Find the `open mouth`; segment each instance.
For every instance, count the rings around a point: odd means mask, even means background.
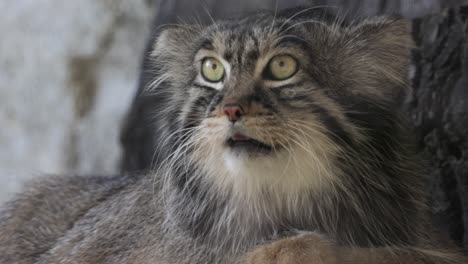
[[[266,154],[270,153],[273,149],[273,147],[272,146],[259,141],[239,133],[235,133],[228,139],[226,143],[228,147],[235,151],[244,151],[250,153],[259,153]]]

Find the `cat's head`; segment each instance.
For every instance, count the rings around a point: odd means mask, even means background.
[[[181,25],[163,31],[157,40],[153,56],[160,76],[150,87],[164,98],[160,111],[161,119],[162,141],[171,147],[171,165],[196,167],[197,176],[223,191],[249,196],[264,192],[279,194],[299,193],[303,191],[323,190],[343,185],[349,169],[364,171],[373,167],[372,154],[379,162],[391,156],[380,152],[391,152],[393,147],[392,134],[398,125],[395,112],[399,96],[408,83],[408,71],[411,40],[408,24],[400,18],[379,17],[348,23],[330,15],[304,9],[275,14],[263,13],[236,20],[221,21],[207,27]]]

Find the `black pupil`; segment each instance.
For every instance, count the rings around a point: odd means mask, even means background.
[[[280,67],[284,67],[285,63],[284,61],[280,61],[279,64]]]
[[[217,64],[213,63],[212,65],[212,69],[215,70],[217,69]]]

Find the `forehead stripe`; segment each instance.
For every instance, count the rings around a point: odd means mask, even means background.
[[[309,45],[305,40],[297,36],[288,35],[286,36],[280,37],[280,40],[276,43],[274,47],[276,48],[281,47],[287,47],[292,45],[294,46],[298,46],[306,50],[308,49]]]

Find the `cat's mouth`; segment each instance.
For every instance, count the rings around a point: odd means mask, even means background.
[[[235,151],[252,153],[265,154],[269,154],[273,150],[273,146],[267,144],[255,139],[249,137],[243,134],[239,133],[234,133],[232,136],[227,139],[226,144],[231,150]]]

